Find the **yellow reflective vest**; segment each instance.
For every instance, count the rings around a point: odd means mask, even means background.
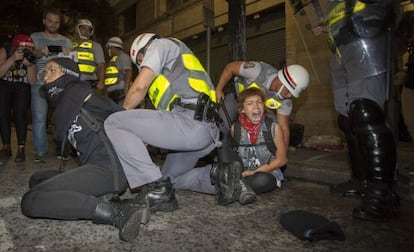
[[[113,85],[119,83],[120,77],[120,72],[115,63],[116,63],[118,56],[113,56],[109,62],[106,68],[105,73],[105,77],[104,84],[107,85]]]
[[[93,41],[85,41],[79,44],[75,43],[73,45],[77,53],[78,64],[79,70],[82,74],[87,74],[92,75],[96,72],[97,65],[95,62],[95,56],[92,50],[93,45]]]
[[[277,109],[283,104],[279,100],[274,92],[271,92],[264,87],[264,84],[269,76],[274,75],[278,73],[276,69],[270,65],[263,62],[258,62],[261,66],[261,70],[259,74],[255,80],[249,83],[246,82],[244,78],[236,77],[234,82],[237,95],[241,92],[246,89],[255,87],[263,90],[265,94],[265,106],[271,109]]]
[[[171,109],[171,105],[179,98],[189,99],[198,98],[199,94],[203,93],[209,96],[212,101],[216,103],[216,98],[214,85],[212,83],[210,78],[199,61],[189,48],[183,43],[177,39],[173,38],[167,38],[175,43],[180,47],[181,53],[181,57],[178,57],[171,72],[165,70],[154,79],[149,88],[148,93],[151,101],[156,109],[169,111]]]

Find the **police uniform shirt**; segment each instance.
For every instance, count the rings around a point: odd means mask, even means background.
[[[161,38],[154,40],[148,48],[146,52],[146,57],[144,57],[142,64],[141,62],[141,67],[148,67],[153,71],[155,75],[161,74],[163,69],[167,68],[170,72],[176,60],[180,55],[180,48],[177,44],[170,40]]]
[[[125,74],[126,70],[132,70],[132,64],[129,54],[128,56],[125,52],[121,51],[120,55],[118,55],[115,64],[120,74],[119,81],[120,82],[114,85],[109,85],[107,89],[109,93],[110,92],[116,90],[124,90],[125,86]]]
[[[247,83],[250,83],[256,80],[256,79],[259,75],[261,71],[261,66],[259,62],[255,62],[250,61],[243,63],[240,67],[239,72],[239,76],[244,78]],[[281,101],[282,103],[281,107],[277,109],[277,113],[283,115],[288,116],[291,114],[292,108],[292,100],[290,99],[285,99]],[[277,73],[278,71],[275,73],[266,77],[266,82],[261,84],[266,90],[269,90],[269,88],[273,80],[277,77]],[[245,64],[250,64],[246,67]]]
[[[94,53],[94,61],[96,64],[96,69],[93,75],[85,74],[81,74],[81,79],[84,80],[97,80],[98,69],[98,65],[104,63],[105,63],[105,59],[103,50],[102,45],[94,41],[90,41],[93,43],[92,50],[93,55]]]
[[[96,43],[98,42],[93,41],[93,45],[92,50],[94,54],[95,60],[96,63],[99,64],[105,63],[105,59],[103,49],[101,45],[102,44]]]

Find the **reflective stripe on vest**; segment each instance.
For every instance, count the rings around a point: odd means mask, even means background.
[[[333,50],[337,57],[337,59],[339,62],[342,56],[339,50],[336,46],[334,36],[334,34],[337,34],[342,27],[346,25],[346,23],[343,18],[350,14],[346,14],[349,12],[346,8],[346,3],[344,0],[343,2],[339,2],[336,6],[329,11],[327,16],[328,38],[328,43],[331,48],[333,48]],[[366,8],[366,4],[359,1],[356,1],[356,2],[352,11],[352,13],[360,12]],[[342,25],[337,23],[341,21],[344,21]],[[333,25],[337,25],[335,26],[333,28]]]
[[[119,81],[119,71],[115,64],[117,60],[117,56],[113,56],[109,62],[107,67],[106,68],[105,73],[105,77],[104,84],[107,85],[113,85],[118,83]]]
[[[265,99],[265,106],[271,109],[278,109],[282,104],[279,100],[274,92],[271,92],[264,87],[264,83],[265,83],[268,77],[274,74],[277,74],[277,70],[273,67],[270,65],[263,62],[258,62],[261,66],[261,70],[259,74],[253,82],[249,83],[246,82],[244,78],[239,77],[235,78],[235,86],[237,94],[240,94],[243,90],[251,88],[258,88],[263,90],[266,96]]]
[[[328,26],[330,26],[334,24],[344,18],[346,18],[345,17],[347,13],[346,6],[346,2],[344,1],[345,2],[341,2],[333,8],[333,9],[329,11],[328,16],[328,23],[327,21]],[[366,4],[359,1],[357,1],[353,9],[353,13],[355,13],[363,10],[366,8]]]
[[[271,109],[276,109],[280,108],[282,104],[279,100],[277,96],[274,92],[267,92],[265,98],[265,106]]]
[[[171,105],[175,100],[178,96],[179,95],[173,93],[172,91],[171,84],[167,78],[163,75],[162,74],[158,75],[149,88],[149,97],[153,104],[155,108],[160,109],[166,108],[165,110],[169,111],[171,109]],[[170,97],[170,99],[161,99],[164,97]]]
[[[81,73],[92,74],[94,73],[96,69],[96,65],[94,57],[93,50],[92,52],[93,43],[88,41],[84,41],[76,47],[78,62],[79,70]]]
[[[206,93],[214,103],[216,98],[214,85],[212,83],[210,78],[199,61],[185,44],[176,39],[168,38],[169,40],[174,42],[180,47],[181,55],[175,62],[171,72],[164,71],[155,78],[148,90],[149,97],[156,109],[169,111],[171,108],[171,104],[173,104],[177,98],[183,98],[187,99],[192,98],[198,98],[199,93]]]

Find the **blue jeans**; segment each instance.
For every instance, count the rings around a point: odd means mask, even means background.
[[[32,123],[32,134],[34,150],[35,154],[40,156],[45,155],[48,151],[48,147],[47,124],[47,118],[48,106],[46,98],[41,96],[39,92],[42,85],[34,84],[31,89],[31,101]]]

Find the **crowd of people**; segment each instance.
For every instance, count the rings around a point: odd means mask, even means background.
[[[77,62],[80,73],[80,79],[88,83],[101,94],[108,92],[110,97],[118,103],[122,104],[121,96],[125,96],[132,78],[132,72],[131,61],[128,56],[122,52],[123,44],[122,40],[117,37],[110,38],[107,43],[108,55],[113,58],[106,63],[103,48],[98,42],[91,40],[95,30],[92,21],[88,19],[79,19],[75,28],[77,38],[73,41],[59,32],[63,16],[58,9],[51,8],[44,11],[43,20],[44,30],[30,34],[17,34],[0,49],[1,102],[0,107],[1,118],[0,122],[1,136],[3,144],[0,154],[0,163],[5,164],[12,155],[12,148],[10,139],[12,119],[16,125],[17,147],[15,162],[24,162],[26,158],[26,152],[25,148],[28,120],[31,121],[32,129],[33,151],[35,158],[35,162],[44,162],[46,156],[50,153],[47,134],[49,109],[48,103],[43,94],[42,89],[44,81],[41,75],[48,60],[57,57],[68,57]],[[61,159],[67,159],[67,153],[62,152],[62,143],[55,142],[56,158]],[[117,97],[113,94],[120,91]],[[27,118],[31,115],[31,119]]]
[[[81,166],[62,172],[49,173],[39,172],[30,176],[29,191],[24,194],[21,203],[22,213],[27,217],[72,220],[86,219],[98,224],[109,224],[118,228],[120,240],[131,241],[137,237],[140,225],[148,223],[150,214],[158,211],[169,212],[179,208],[174,190],[181,189],[215,195],[218,203],[224,205],[238,202],[242,205],[254,203],[258,194],[272,191],[282,186],[284,179],[283,169],[287,163],[287,151],[289,144],[289,119],[292,109],[292,98],[297,98],[309,85],[309,73],[302,65],[294,64],[278,69],[264,62],[252,61],[235,61],[226,65],[217,83],[213,83],[203,66],[188,46],[178,39],[163,37],[153,33],[142,33],[135,38],[127,55],[123,50],[123,41],[118,37],[111,37],[106,44],[110,60],[105,64],[102,46],[91,39],[95,29],[90,19],[80,19],[76,27],[80,39],[73,43],[59,31],[62,16],[58,10],[49,9],[43,17],[44,31],[14,37],[12,47],[0,49],[1,137],[4,145],[0,153],[1,160],[11,157],[10,128],[10,109],[15,116],[18,149],[15,162],[25,161],[24,151],[29,103],[31,99],[34,154],[36,163],[42,161],[48,152],[47,124],[48,110],[52,111],[53,136],[59,158],[64,158],[67,141],[75,149]],[[371,220],[387,220],[395,214],[397,197],[393,190],[393,178],[395,150],[392,137],[382,115],[382,107],[385,100],[383,88],[376,88],[384,73],[376,70],[375,75],[341,79],[344,63],[334,60],[331,65],[336,107],[339,113],[339,126],[344,131],[349,146],[366,148],[365,152],[350,153],[353,181],[333,187],[333,191],[345,194],[352,192],[363,197],[362,205],[354,211],[354,217]],[[154,163],[147,145],[169,150],[161,167]],[[200,158],[217,151],[217,155],[212,163],[194,170]],[[234,79],[235,93],[224,93],[224,87]],[[137,108],[147,96],[154,108]],[[133,198],[122,198],[123,193],[128,189],[135,192]],[[339,45],[341,51],[346,46],[361,49],[356,43]],[[138,68],[138,75],[133,79],[132,64]],[[335,34],[336,26],[329,26],[330,32]],[[387,149],[381,143],[371,142],[375,140],[386,142]],[[358,170],[363,164],[369,164],[365,170]],[[362,178],[355,183],[359,172]],[[364,89],[377,90],[374,94]],[[372,39],[373,47],[379,41]],[[355,156],[366,152],[367,156]],[[386,154],[388,160],[381,159]]]

